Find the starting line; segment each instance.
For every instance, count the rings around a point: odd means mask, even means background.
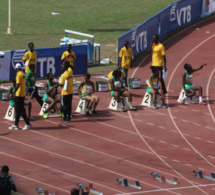
[[[117,195],[133,195],[137,194],[150,193],[158,192],[167,191],[178,190],[185,189],[189,189],[199,187],[204,187],[215,186],[215,184],[201,184],[199,185],[189,186],[185,187],[169,188],[155,190],[151,190],[138,192],[132,192],[128,193],[114,194]]]

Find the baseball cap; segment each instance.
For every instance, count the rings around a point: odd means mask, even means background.
[[[16,63],[15,67],[16,69],[21,68],[21,64],[20,63]]]

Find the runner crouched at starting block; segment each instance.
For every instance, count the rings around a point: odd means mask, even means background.
[[[162,102],[162,106],[163,108],[167,108],[167,105],[165,103],[165,98],[162,88],[161,82],[159,76],[159,69],[157,67],[151,66],[152,73],[149,77],[149,82],[147,90],[148,93],[152,95],[153,103],[153,107],[154,109],[158,109],[157,105],[156,104],[157,95],[160,95],[161,97]]]
[[[10,106],[15,107],[15,104],[14,97],[11,97],[11,96],[13,93],[16,87],[16,79],[14,79],[13,82],[13,84],[10,88],[8,92],[8,95],[7,95],[10,100],[9,103]],[[36,118],[31,117],[31,111],[32,105],[31,101],[29,101],[25,96],[24,105],[24,106],[28,106],[28,119],[34,121],[35,119]],[[14,116],[16,116],[15,114],[14,112]],[[14,111],[15,113],[15,110]]]
[[[123,85],[120,79],[122,74],[120,70],[114,70],[112,74],[113,77],[110,79],[109,80],[109,84],[111,96],[113,96],[119,104],[123,112],[126,112],[126,110],[123,106],[122,102],[120,100],[120,96],[127,97],[128,97],[128,102],[129,110],[136,110],[136,108],[132,106],[132,97],[131,93],[129,93],[127,88],[123,87]]]
[[[44,110],[43,118],[48,118],[48,114],[47,113],[58,103],[60,103],[60,97],[57,96],[57,89],[59,85],[58,83],[54,82],[54,77],[52,73],[48,73],[47,76],[48,81],[46,82],[45,87],[45,93],[43,97],[43,101],[47,103],[48,105],[49,103],[49,105],[45,111]]]
[[[193,69],[191,65],[185,63],[184,68],[187,71],[183,74],[182,81],[183,88],[185,91],[185,96],[182,98],[180,100],[181,104],[182,102],[183,104],[186,99],[195,95],[195,91],[199,91],[199,104],[202,105],[206,105],[206,104],[202,99],[202,88],[201,86],[193,85],[192,82],[193,76],[193,72],[195,72],[201,70],[206,64],[201,65],[198,69]]]
[[[81,99],[84,100],[89,101],[89,105],[87,106],[87,110],[86,115],[88,116],[92,115],[88,112],[92,109],[90,108],[94,109],[92,110],[92,114],[98,114],[96,110],[96,108],[99,102],[99,97],[94,95],[92,95],[95,91],[95,87],[93,82],[90,80],[91,76],[90,74],[86,74],[84,78],[84,81],[81,82],[78,88],[78,91]]]
[[[128,87],[128,85],[125,73],[119,68],[115,70],[121,71],[121,81],[124,82],[126,87]],[[113,76],[112,73],[113,75],[113,71],[109,73],[108,76],[109,81]]]

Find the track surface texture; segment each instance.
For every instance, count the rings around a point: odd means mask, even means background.
[[[201,170],[207,175],[215,171],[215,143],[214,139],[215,133],[215,68],[214,63],[215,27],[214,22],[215,16],[210,17],[198,22],[170,37],[163,42],[166,49],[167,63],[169,76],[165,82],[168,89],[166,101],[170,108],[166,109],[160,108],[156,110],[140,105],[147,87],[145,81],[150,75],[151,56],[144,56],[139,66],[129,71],[129,77],[141,79],[141,89],[128,89],[133,95],[133,105],[137,107],[137,111],[124,113],[107,109],[111,99],[109,92],[96,92],[101,101],[98,107],[99,115],[90,117],[75,113],[79,98],[76,94],[73,98],[73,115],[71,123],[59,124],[60,118],[54,118],[44,119],[38,115],[40,108],[37,102],[33,102],[32,115],[37,120],[32,122],[33,130],[25,131],[7,130],[13,122],[3,119],[9,103],[1,100],[0,121],[0,166],[7,164],[10,168],[10,174],[14,177],[19,192],[26,195],[32,195],[36,194],[35,188],[40,187],[47,190],[51,193],[58,191],[60,195],[70,194],[70,190],[76,187],[76,183],[88,184],[93,183],[95,189],[107,195],[120,194],[181,194],[185,195],[192,194],[198,195],[215,193],[215,182],[205,179],[196,178],[193,170]],[[202,64],[207,63],[206,67],[194,74],[194,84],[203,86],[203,99],[208,103],[206,107],[197,104],[181,105],[176,101],[182,88],[182,75],[184,71],[184,63],[190,63],[195,69]],[[120,186],[116,178],[127,178],[130,184],[138,179],[142,187],[142,191],[133,188]],[[177,186],[160,182],[151,176],[150,172],[156,172],[168,179],[177,178],[179,183]],[[101,80],[98,75],[94,75],[92,81]],[[82,77],[75,77],[75,81],[82,81]],[[20,126],[24,127],[24,122],[20,121]],[[4,87],[11,84],[5,83]]]

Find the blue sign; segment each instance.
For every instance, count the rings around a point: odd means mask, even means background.
[[[118,52],[124,46],[123,44],[125,40],[129,40],[129,47],[131,47],[133,51],[134,57],[148,48],[149,48],[151,42],[154,34],[158,34],[162,38],[167,34],[172,31],[183,26],[184,26],[201,18],[202,0],[180,0],[170,5],[154,16],[144,22],[138,26],[132,29],[119,37],[118,38]]]
[[[54,47],[56,48],[52,48],[34,49],[37,53],[37,66],[36,77],[38,78],[42,78],[46,77],[47,73],[51,72],[57,77],[61,75],[62,73],[61,68],[62,60],[61,62],[61,57],[64,51],[66,51],[66,47]],[[74,75],[82,74],[86,74],[87,72],[87,66],[88,62],[87,55],[87,45],[78,45],[72,47],[72,52],[73,50],[76,56],[76,59],[74,63]],[[21,63],[23,71],[24,71],[25,67],[22,58],[27,50],[15,50],[11,51],[11,55],[10,76],[10,80],[14,79],[16,76],[15,64],[17,63]]]

